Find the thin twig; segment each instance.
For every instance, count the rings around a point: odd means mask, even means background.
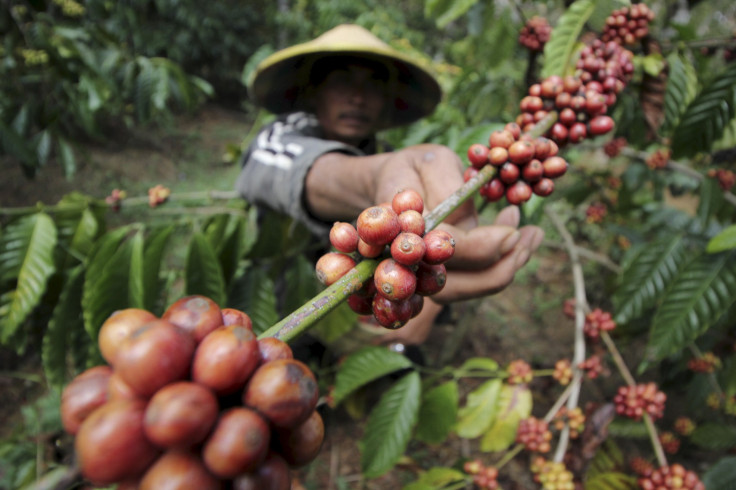
[[[620,274],[622,270],[620,266],[611,260],[608,256],[577,245],[574,246],[579,256],[597,263],[607,268],[616,274]],[[542,243],[546,247],[560,249],[565,249],[565,245],[560,243],[547,240]]]
[[[626,365],[624,360],[612,339],[607,331],[601,330],[600,336],[604,342],[616,365],[619,372],[627,384],[632,387],[636,385],[636,382],[630,371]]]

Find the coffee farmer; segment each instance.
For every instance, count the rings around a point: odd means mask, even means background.
[[[354,221],[362,210],[373,205],[390,201],[398,190],[410,188],[421,193],[427,210],[433,209],[463,184],[463,165],[456,153],[443,145],[422,144],[394,150],[382,145],[376,136],[380,130],[409,124],[432,113],[441,98],[441,90],[435,78],[415,61],[393,49],[366,30],[356,25],[340,25],[311,41],[278,51],[261,62],[254,72],[249,88],[254,102],[279,117],[260,131],[243,157],[243,168],[235,186],[247,201],[288,215],[307,226],[314,235],[326,243],[329,230],[335,221]],[[403,327],[395,331],[383,330],[377,342],[417,345],[425,341],[436,317],[445,303],[493,294],[505,288],[541,243],[544,232],[535,226],[519,227],[519,209],[513,206],[500,211],[492,225],[479,226],[473,203],[469,199],[439,226],[448,230],[457,242],[454,256],[448,264],[447,284],[440,293],[425,302],[422,312]]]

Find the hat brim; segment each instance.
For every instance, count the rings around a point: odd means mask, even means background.
[[[277,114],[306,109],[304,96],[309,80],[309,68],[314,60],[325,57],[341,57],[346,56],[369,59],[391,66],[396,79],[392,82],[392,93],[388,94],[391,111],[385,127],[399,126],[411,123],[432,113],[442,97],[441,89],[435,78],[426,70],[407,56],[387,46],[376,45],[368,46],[362,43],[352,44],[348,41],[335,46],[327,46],[312,42],[296,45],[277,52],[263,60],[253,74],[249,84],[249,93],[256,103],[270,111]]]

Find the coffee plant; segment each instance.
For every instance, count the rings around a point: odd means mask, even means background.
[[[365,219],[333,226],[329,244],[304,251],[306,230],[271,215],[262,227],[254,208],[226,192],[179,194],[160,184],[143,196],[129,196],[120,188],[101,198],[72,193],[56,204],[1,209],[0,260],[0,341],[7,349],[41,351],[45,381],[58,395],[39,399],[36,419],[61,406],[61,421],[44,424],[39,439],[63,428],[76,444],[77,465],[49,471],[45,481],[85,478],[93,484],[130,484],[132,477],[154,487],[174,468],[189,467],[192,480],[250,489],[273,477],[286,489],[290,471],[315,459],[321,446],[320,423],[314,420],[318,388],[332,409],[355,402],[358,394],[379,379],[386,381],[378,402],[370,409],[360,447],[362,476],[377,479],[394,469],[413,443],[433,447],[454,438],[466,441],[473,454],[458,455],[452,465],[422,467],[405,489],[500,488],[516,483],[509,464],[523,459],[528,481],[542,488],[728,488],[734,478],[736,383],[733,328],[736,288],[733,165],[736,69],[728,59],[704,55],[697,39],[672,37],[671,14],[663,6],[576,0],[557,17],[532,72],[540,71],[533,83],[512,88],[500,103],[478,88],[487,74],[463,75],[447,92],[454,103],[470,92],[473,102],[442,107],[426,121],[388,135],[404,144],[428,140],[449,144],[467,162],[466,184],[418,222],[410,215],[424,212],[404,203],[392,207],[388,233]],[[358,314],[383,314],[375,299],[411,301],[424,271],[429,256],[428,236],[460,203],[474,199],[483,216],[506,204],[519,205],[526,221],[544,223],[556,244],[567,254],[574,299],[559,296],[558,306],[568,314],[574,338],[568,359],[516,360],[504,365],[489,357],[470,357],[457,366],[426,367],[384,347],[366,346],[343,357],[332,376],[289,361],[288,344],[307,331],[333,340],[347,335]],[[500,7],[465,1],[461,6],[428,1],[424,12],[451,35],[466,14],[477,21]],[[298,372],[310,390],[308,407],[290,404],[297,414],[280,412],[282,369]],[[127,426],[116,458],[98,449],[103,443],[93,424],[116,419]],[[203,407],[189,427],[166,427],[166,414],[177,397]],[[255,445],[246,455],[228,447],[223,433],[252,430],[279,443]],[[25,474],[14,474],[24,485],[33,480],[24,444],[6,444],[0,461],[25,462]],[[227,375],[213,373],[209,344],[229,345]],[[693,212],[680,211],[666,200],[687,194],[698,198]],[[397,328],[416,310],[404,308],[393,316],[384,326]],[[478,55],[457,39],[452,52],[473,62]],[[186,326],[174,311],[180,306],[198,312]],[[116,214],[136,217],[123,227],[108,224]],[[581,392],[594,385],[595,403],[581,404]],[[533,395],[541,389],[555,393],[549,406]],[[152,357],[134,345],[145,340],[160,355]],[[24,52],[32,64],[47,63],[40,52]],[[261,369],[268,381],[250,395],[247,386],[257,383]],[[167,351],[175,351],[180,360],[158,366]],[[219,311],[213,324],[203,326],[204,311]],[[309,434],[279,433],[309,423]],[[371,211],[372,220],[385,221],[386,207]],[[540,182],[560,178],[539,193],[531,190]],[[434,272],[429,283],[441,288],[443,273]],[[642,350],[622,353],[618,345],[642,345]],[[725,51],[734,46],[730,37],[714,45]],[[473,123],[464,134],[453,128],[460,121]],[[500,22],[497,33],[523,23]],[[291,454],[287,447],[307,447],[307,454]],[[172,247],[184,260],[170,264]],[[77,4],[59,4],[71,16]],[[469,28],[469,39],[488,35]],[[505,40],[516,47],[518,31]],[[287,291],[279,300],[274,292],[277,286]],[[137,450],[133,459],[122,448]]]

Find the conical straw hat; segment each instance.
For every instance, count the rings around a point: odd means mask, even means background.
[[[310,79],[309,70],[316,59],[333,56],[349,56],[369,59],[386,64],[395,77],[390,86],[389,103],[393,108],[385,127],[408,124],[432,113],[442,97],[440,86],[432,74],[409,57],[395,50],[359,25],[343,24],[330,30],[311,41],[289,47],[272,54],[261,62],[252,75],[248,85],[250,94],[257,104],[276,114],[305,109],[304,93]]]

